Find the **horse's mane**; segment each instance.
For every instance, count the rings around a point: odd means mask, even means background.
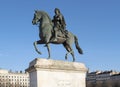
[[[45,16],[47,16],[50,22],[50,24],[53,24],[49,15],[44,11],[37,11],[40,13]]]

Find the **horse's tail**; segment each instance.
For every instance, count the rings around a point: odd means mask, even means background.
[[[74,35],[75,40],[75,44],[76,48],[80,54],[83,54],[83,52],[79,45],[78,40],[79,39],[75,36]]]

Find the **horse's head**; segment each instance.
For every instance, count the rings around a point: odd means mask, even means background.
[[[33,25],[38,24],[36,23],[40,22],[41,16],[39,13],[39,11],[35,10],[34,16],[32,22]]]

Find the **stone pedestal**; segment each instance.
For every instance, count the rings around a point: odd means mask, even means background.
[[[86,87],[86,79],[85,81],[87,69],[83,63],[71,62],[67,62],[55,60],[47,59],[36,58],[36,59],[31,62],[30,61],[29,68],[25,70],[28,72],[29,72],[30,76],[30,87]]]

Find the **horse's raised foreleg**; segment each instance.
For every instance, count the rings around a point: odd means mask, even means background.
[[[35,49],[38,54],[43,54],[38,50],[37,45],[38,44],[43,44],[45,43],[41,40],[37,41],[36,40],[33,44]]]

